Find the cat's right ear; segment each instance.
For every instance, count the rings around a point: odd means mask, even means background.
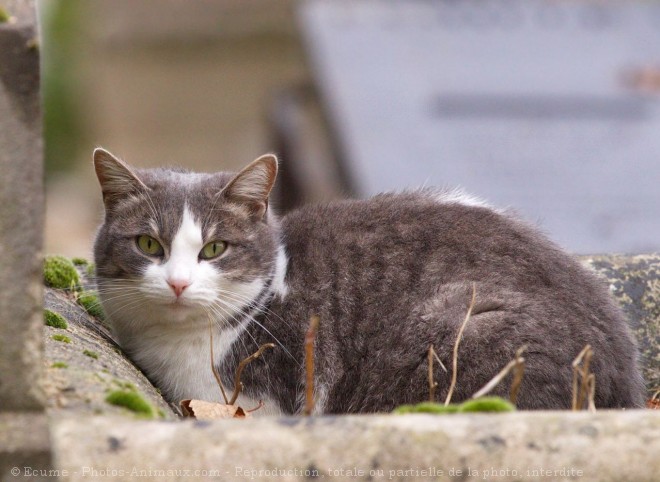
[[[233,178],[225,187],[222,191],[227,199],[247,206],[253,216],[258,219],[263,219],[268,207],[268,199],[276,179],[278,167],[277,162],[277,158],[272,154],[267,154],[260,157],[248,165]]]
[[[144,184],[130,168],[129,166],[109,152],[101,148],[95,148],[93,155],[93,160],[96,173],[98,179],[102,190],[104,205],[108,208],[116,201],[132,193],[148,189]]]

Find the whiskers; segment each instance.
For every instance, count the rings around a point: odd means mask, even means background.
[[[277,319],[291,329],[291,325],[274,312],[264,303],[246,296],[239,293],[227,290],[221,290],[215,298],[214,302],[209,307],[216,312],[219,311],[224,314],[229,314],[229,319],[239,322],[243,319],[249,322],[253,322],[268,334],[276,344],[280,346],[287,355],[300,366],[302,366],[300,362],[295,358],[282,342],[256,318],[257,313],[251,314],[255,309],[259,314],[263,314]],[[250,333],[250,336],[258,348],[259,344]]]
[[[149,321],[135,313],[136,309],[141,308],[149,303],[149,299],[145,296],[143,282],[138,279],[102,278],[96,282],[96,291],[99,296],[106,317],[111,323],[121,319],[123,325],[127,325],[137,328]]]
[[[270,309],[266,300],[270,298],[271,293],[262,293],[254,298],[232,290],[216,286],[200,290],[182,300],[181,307],[185,316],[179,318],[169,305],[174,299],[166,292],[139,279],[99,278],[96,285],[106,316],[112,325],[117,323],[136,332],[141,332],[141,328],[156,326],[163,326],[163,331],[175,329],[195,329],[207,326],[210,319],[220,331],[232,334],[233,340],[240,340],[244,350],[248,355],[253,351],[245,345],[245,338],[238,336],[253,322],[262,330],[298,365],[302,366],[285,345],[257,317],[262,314],[278,322],[292,331],[292,325]],[[260,345],[251,332],[246,332],[256,347]]]

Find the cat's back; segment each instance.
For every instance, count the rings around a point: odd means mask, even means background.
[[[511,213],[495,209],[480,201],[453,191],[420,190],[398,194],[390,193],[363,200],[349,200],[304,207],[285,216],[282,224],[285,244],[292,258],[305,259],[305,262],[324,264],[323,259],[327,257],[343,261],[354,267],[383,262],[383,266],[395,266],[424,271],[444,270],[448,277],[462,269],[470,270],[473,276],[520,267],[520,274],[535,270],[541,266],[558,267],[557,274],[564,272],[567,265],[576,266],[575,260],[565,254],[538,231]]]
[[[301,208],[284,217],[282,225],[283,239],[289,259],[287,281],[302,292],[330,286],[331,292],[341,300],[353,297],[362,292],[364,299],[382,303],[405,298],[409,304],[434,297],[440,285],[477,282],[484,296],[486,292],[517,293],[527,302],[552,308],[554,317],[570,314],[573,319],[578,309],[583,314],[591,313],[602,319],[616,319],[616,324],[622,324],[622,316],[603,283],[571,256],[558,247],[536,228],[521,220],[513,213],[492,208],[482,202],[451,192],[424,190],[395,194],[382,194],[366,200],[348,200]]]

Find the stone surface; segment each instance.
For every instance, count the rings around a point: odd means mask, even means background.
[[[0,330],[2,334],[0,357],[0,407],[5,410],[39,409],[44,403],[39,384],[41,344],[41,323],[40,251],[42,242],[43,208],[41,122],[39,107],[39,75],[38,52],[27,45],[36,33],[33,27],[24,25],[0,24],[0,287]]]
[[[49,437],[48,420],[45,414],[30,412],[2,412],[0,414],[0,478],[2,482],[13,480],[48,480],[49,477],[33,476],[26,478],[32,470],[39,471],[49,469],[51,459]]]
[[[28,25],[32,27],[37,25],[35,4],[34,0],[3,0],[2,5],[9,14],[13,23],[23,25]]]
[[[583,258],[584,263],[593,269],[601,276],[606,279],[612,292],[623,307],[639,345],[641,366],[650,394],[660,389],[660,254],[655,254],[632,256],[595,256]]]
[[[170,423],[131,422],[111,417],[56,420],[52,425],[57,468],[67,473],[61,480],[143,480],[147,477],[161,481],[195,478],[217,480],[273,480],[292,481],[322,478],[329,480],[486,480],[517,481],[542,480],[619,481],[623,480],[656,481],[660,468],[660,462],[654,442],[660,439],[660,413],[649,411],[582,413],[560,412],[526,412],[492,415],[401,415],[263,419]]]
[[[43,346],[42,325],[41,253],[43,222],[43,177],[42,128],[39,89],[39,54],[36,39],[35,0],[9,0],[2,3],[11,16],[10,22],[0,24],[0,477],[2,481],[13,479],[14,471],[25,467],[39,471],[48,470],[51,462],[49,434],[46,416],[43,412],[44,404],[41,375]],[[32,474],[27,480],[47,480],[39,474]]]
[[[44,387],[47,397],[47,408],[51,416],[60,416],[69,413],[78,416],[93,414],[118,414],[133,418],[141,415],[123,408],[106,403],[106,396],[113,391],[131,391],[137,393],[154,408],[154,415],[159,418],[174,419],[176,415],[149,381],[122,353],[118,345],[113,341],[109,330],[102,320],[90,316],[76,300],[82,291],[78,293],[47,288],[45,292],[45,308],[62,315],[67,321],[67,329],[61,329],[48,326],[43,326],[45,342],[44,371],[45,369]],[[91,283],[86,275],[86,267],[80,267],[84,287],[91,288]],[[65,335],[70,342],[57,341],[52,336]]]

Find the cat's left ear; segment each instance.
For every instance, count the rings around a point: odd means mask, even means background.
[[[234,177],[226,186],[223,190],[223,193],[228,200],[236,202],[240,204],[247,205],[253,215],[259,219],[263,218],[268,208],[268,198],[276,179],[278,168],[278,161],[274,154],[267,154],[258,158],[247,166]]]

